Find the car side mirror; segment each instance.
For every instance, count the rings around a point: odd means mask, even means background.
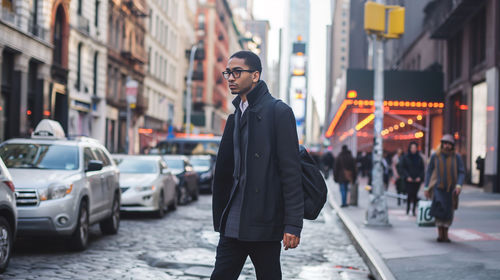
[[[103,162],[99,160],[90,160],[87,167],[86,172],[97,171],[98,171],[102,170],[103,166]]]
[[[163,168],[161,171],[162,174],[166,174],[170,173],[169,169],[167,168]]]

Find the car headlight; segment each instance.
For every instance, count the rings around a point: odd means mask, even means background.
[[[212,174],[211,172],[204,172],[206,173],[202,173],[200,176],[200,178],[204,180],[207,179],[211,178]]]
[[[153,191],[155,190],[155,186],[154,185],[152,186],[139,186],[135,187],[135,190],[139,192],[148,191]]]
[[[73,188],[73,184],[66,185],[64,184],[55,184],[53,185],[49,185],[47,188],[39,189],[38,192],[40,200],[43,201],[49,200],[58,199],[62,198],[71,193]]]

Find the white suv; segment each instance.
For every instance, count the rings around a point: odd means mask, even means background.
[[[86,138],[70,140],[63,137],[64,133],[58,123],[50,120],[43,120],[37,127],[31,139],[12,139],[2,143],[0,147],[0,156],[9,170],[15,186],[18,215],[18,235],[23,236],[38,236],[43,235],[68,236],[73,249],[82,250],[88,246],[89,225],[100,222],[101,231],[106,234],[114,234],[118,231],[120,219],[120,201],[119,172],[108,151],[94,139]]]

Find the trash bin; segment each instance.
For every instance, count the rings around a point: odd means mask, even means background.
[[[358,189],[359,185],[357,179],[355,182],[350,184],[351,185],[350,196],[350,200],[349,204],[352,206],[357,206],[358,204]]]

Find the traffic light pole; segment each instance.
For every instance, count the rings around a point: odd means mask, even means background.
[[[390,226],[388,217],[387,204],[385,197],[385,191],[383,179],[383,141],[381,133],[383,126],[384,110],[383,112],[384,90],[384,60],[383,37],[378,35],[372,35],[375,37],[373,41],[374,69],[374,103],[375,107],[374,130],[374,144],[372,154],[373,165],[372,172],[372,193],[370,196],[370,204],[366,213],[366,219],[365,224],[371,226]],[[383,0],[377,1],[383,5]]]
[[[191,50],[189,63],[187,79],[187,87],[186,108],[186,133],[189,135],[191,132],[191,121],[192,99],[192,80],[194,64],[195,54],[197,49],[197,45],[194,45]]]

